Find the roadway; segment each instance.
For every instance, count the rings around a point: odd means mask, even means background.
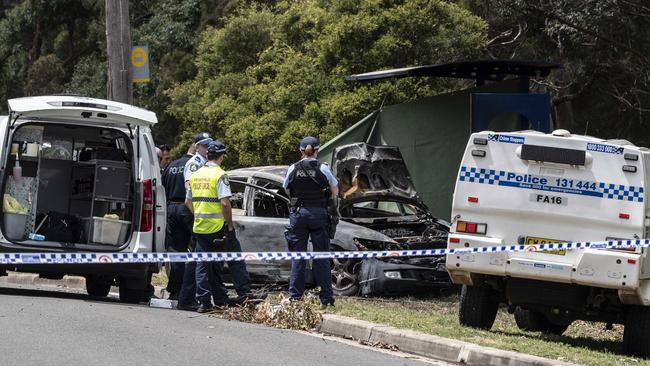
[[[91,299],[87,295],[68,290],[3,284],[0,288],[0,327],[3,337],[0,347],[0,356],[3,365],[29,365],[33,364],[62,365],[76,364],[109,365],[200,365],[209,364],[232,365],[276,365],[280,366],[307,365],[450,365],[442,362],[429,361],[399,353],[378,350],[333,338],[220,319],[189,312],[152,308],[146,305],[130,305],[119,303],[113,294],[105,299]]]

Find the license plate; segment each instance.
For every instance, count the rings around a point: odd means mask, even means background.
[[[562,240],[544,238],[536,237],[526,237],[526,245],[531,245],[525,249],[528,251],[537,252],[546,254],[561,255],[565,255],[567,251],[563,249],[551,250],[545,250],[539,251],[535,245],[544,244],[558,243],[567,242]]]
[[[568,206],[568,197],[562,196],[558,196],[550,195],[535,193],[530,193],[530,201],[545,204],[557,206]]]

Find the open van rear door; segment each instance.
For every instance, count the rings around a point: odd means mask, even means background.
[[[10,116],[26,119],[47,119],[52,120],[63,119],[69,122],[73,121],[106,126],[119,127],[141,126],[150,127],[157,123],[157,116],[153,112],[130,105],[117,102],[99,99],[74,96],[38,96],[12,99],[8,100]]]

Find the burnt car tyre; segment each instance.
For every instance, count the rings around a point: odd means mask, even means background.
[[[549,320],[543,313],[536,311],[524,309],[520,307],[516,307],[514,314],[515,321],[519,329],[526,331],[541,332],[547,334],[551,334],[560,335],[564,333],[570,324],[556,324]]]
[[[99,276],[86,276],[86,290],[88,295],[94,297],[105,297],[109,294],[112,282],[107,279]]]
[[[471,286],[463,285],[461,292],[459,311],[459,321],[461,325],[480,329],[489,330],[492,326],[495,320],[498,309],[499,302],[492,289],[487,286]]]
[[[332,289],[335,296],[353,296],[358,294],[359,288],[359,269],[360,261],[355,259],[347,258],[333,258],[331,262],[332,270]],[[332,250],[340,251],[342,249],[335,246]]]
[[[650,308],[643,306],[627,306],[626,317],[623,340],[623,350],[626,355],[641,357],[646,358],[650,357],[650,337],[647,336],[650,334]]]

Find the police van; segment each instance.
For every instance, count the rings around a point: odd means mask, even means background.
[[[544,250],[538,245],[548,243],[599,241],[648,238],[650,228],[650,214],[645,195],[648,179],[646,172],[650,163],[650,150],[635,146],[625,140],[607,140],[572,134],[565,130],[557,130],[550,134],[531,131],[502,133],[482,132],[473,134],[464,153],[455,188],[452,210],[453,225],[448,240],[448,249],[462,249],[447,256],[447,267],[453,282],[462,285],[459,319],[463,325],[484,329],[492,327],[500,304],[506,304],[521,329],[561,335],[574,320],[582,320],[624,324],[624,350],[630,355],[650,356],[650,265],[646,259],[648,248],[641,245],[612,249],[594,247],[580,250]],[[502,247],[512,245],[524,249],[520,251],[499,251]],[[470,248],[480,248],[480,253]]]
[[[165,193],[160,181],[160,171],[151,130],[157,121],[155,113],[131,105],[93,98],[54,95],[13,99],[8,101],[9,115],[0,117],[0,188],[3,194],[3,209],[0,215],[0,252],[20,252],[28,263],[19,265],[0,265],[0,277],[8,270],[38,273],[41,277],[57,279],[69,274],[85,277],[88,294],[92,296],[107,296],[112,285],[118,285],[121,301],[138,302],[145,299],[149,275],[159,269],[158,264],[140,263],[74,264],[64,263],[40,264],[40,257],[28,253],[100,252],[99,261],[111,262],[111,256],[100,253],[146,253],[164,251],[165,217]]]

